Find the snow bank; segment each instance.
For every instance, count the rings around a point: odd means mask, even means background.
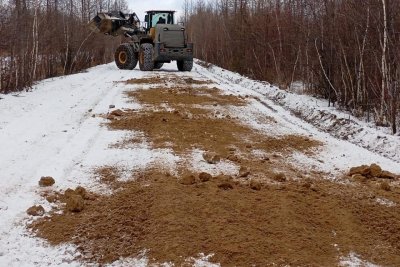
[[[321,130],[341,140],[345,140],[379,154],[400,163],[400,137],[385,133],[385,129],[375,127],[371,124],[363,122],[347,113],[340,111],[333,107],[327,107],[329,102],[309,96],[300,95],[282,90],[266,82],[255,81],[230,71],[225,70],[213,65],[211,65],[206,68],[210,73],[214,74],[222,80],[225,79],[243,87],[253,90],[261,94],[290,111],[293,115],[297,116]]]

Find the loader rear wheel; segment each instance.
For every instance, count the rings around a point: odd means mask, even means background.
[[[153,45],[149,43],[145,43],[141,45],[141,46],[139,54],[139,64],[140,70],[145,71],[151,71],[154,69],[153,52]]]
[[[161,69],[163,67],[164,63],[160,62],[158,62],[154,64],[154,69]]]
[[[179,71],[186,71],[188,72],[192,70],[193,66],[193,60],[188,60],[190,61],[177,61],[177,66]]]
[[[117,49],[114,55],[115,60],[116,64],[119,69],[127,69],[131,70],[135,68],[137,64],[138,61],[137,56],[134,52],[132,47],[128,44],[121,44]]]

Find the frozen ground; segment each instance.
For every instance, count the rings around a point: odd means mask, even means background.
[[[15,95],[0,95],[0,266],[78,266],[79,263],[73,261],[75,251],[73,247],[50,247],[40,240],[30,237],[24,226],[29,219],[25,212],[27,208],[35,204],[42,204],[48,212],[51,207],[38,196],[42,189],[36,185],[41,176],[53,176],[56,180],[55,188],[61,190],[79,185],[98,190],[102,190],[95,182],[92,172],[94,168],[105,165],[114,165],[127,170],[142,169],[153,162],[163,161],[167,165],[173,165],[178,159],[168,150],[153,150],[146,145],[120,150],[109,147],[127,133],[109,131],[102,124],[105,120],[91,115],[108,113],[111,104],[119,108],[141,108],[138,104],[127,101],[123,93],[129,87],[121,82],[129,79],[164,74],[168,71],[181,76],[174,64],[164,66],[163,70],[151,73],[137,71],[120,71],[113,63],[93,68],[84,73],[42,81],[32,91]],[[323,106],[325,104],[308,97],[289,94],[263,83],[253,81],[230,72],[214,67],[207,69],[195,63],[194,71],[183,74],[198,79],[209,79],[228,94],[247,96],[251,99],[251,104],[245,113],[235,115],[243,121],[257,129],[276,135],[293,134],[309,135],[325,144],[316,158],[305,158],[300,155],[295,155],[289,160],[313,169],[330,173],[332,178],[347,171],[349,167],[363,164],[378,163],[385,169],[400,174],[400,138],[387,135],[353,119],[342,125],[338,123],[331,127],[332,119],[322,119],[317,124],[314,118],[324,111],[341,119],[349,116]],[[254,114],[258,113],[271,117],[279,123],[279,128],[266,128]],[[127,265],[145,266],[147,261],[142,259],[122,263],[123,261],[113,264],[116,266]],[[196,261],[199,266],[207,266],[205,257]],[[344,260],[346,264],[359,259],[352,256]],[[347,141],[338,139],[342,132],[346,134]],[[195,162],[200,152],[194,152],[193,157]],[[293,116],[292,111],[300,112],[300,116]],[[327,132],[326,127],[335,129]],[[309,123],[298,117],[304,117]]]

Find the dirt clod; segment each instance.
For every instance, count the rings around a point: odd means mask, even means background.
[[[397,177],[396,175],[388,171],[382,171],[381,175],[378,177],[385,179],[396,179]]]
[[[261,190],[262,186],[262,185],[259,181],[253,180],[251,180],[250,183],[250,187],[252,190],[256,190],[257,191]]]
[[[249,168],[245,166],[241,166],[241,167],[239,171],[239,177],[246,178],[250,175],[250,168]]]
[[[55,182],[54,178],[53,178],[49,176],[45,177],[41,177],[40,181],[39,182],[39,186],[42,187],[47,187],[51,186],[55,184]]]
[[[233,189],[233,187],[232,183],[225,181],[226,182],[222,182],[218,184],[218,188],[219,188],[223,190],[229,190]]]
[[[206,153],[203,153],[203,158],[207,163],[212,164],[216,164],[220,162],[220,160],[221,160],[219,155],[215,153],[208,152],[204,152]]]
[[[276,173],[273,175],[273,179],[278,182],[285,182],[287,179],[285,174],[283,173]]]
[[[351,168],[349,174],[351,176],[358,175],[356,174],[364,176],[368,178],[373,178],[392,179],[396,179],[397,177],[398,176],[388,171],[382,169],[379,165],[375,164],[371,164],[370,166],[364,165],[363,165],[356,167]]]
[[[231,154],[233,155],[229,155],[227,158],[227,160],[231,160],[230,161],[239,163],[240,161],[239,157],[237,155]]]
[[[124,114],[124,112],[122,110],[118,109],[113,111],[109,114],[111,115],[119,117],[119,116],[123,116]]]
[[[365,182],[367,179],[368,178],[360,174],[354,174],[352,177],[353,180],[360,182]]]
[[[81,186],[79,186],[75,189],[75,193],[78,195],[80,195],[83,199],[87,199],[87,193],[86,189]]]
[[[380,188],[385,191],[391,191],[391,188],[388,182],[385,181],[380,183]]]
[[[46,199],[49,203],[54,203],[58,200],[58,196],[54,194],[47,196]]]
[[[117,117],[113,115],[109,114],[108,116],[107,114],[107,119],[110,120],[115,120]]]
[[[349,175],[352,176],[356,174],[358,174],[366,176],[370,174],[370,167],[366,165],[362,165],[357,167],[352,167],[350,170]]]
[[[212,179],[212,175],[208,173],[204,172],[203,172],[199,174],[199,178],[201,182],[206,182]]]
[[[180,183],[184,185],[192,185],[196,183],[196,179],[194,175],[186,175],[181,178]]]
[[[375,164],[371,164],[370,169],[370,175],[373,177],[380,177],[382,173],[382,169],[379,165]]]
[[[36,205],[38,206],[33,206],[28,209],[26,210],[28,211],[26,211],[28,215],[35,216],[43,216],[45,212],[44,208],[40,205]]]
[[[74,190],[70,188],[69,187],[66,191],[65,189],[64,195],[67,199],[68,198],[71,196],[76,194],[75,190]]]
[[[66,201],[66,209],[71,212],[81,212],[84,208],[84,199],[79,195],[75,193],[69,196]]]

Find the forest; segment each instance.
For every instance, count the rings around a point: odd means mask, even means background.
[[[184,19],[189,28],[189,35],[196,45],[196,57],[255,79],[271,82],[287,90],[295,90],[294,85],[301,83],[301,92],[328,99],[329,103],[367,120],[376,122],[378,126],[390,126],[393,133],[397,133],[399,124],[400,62],[400,1],[395,0],[238,0],[198,1],[186,0],[184,4]]]
[[[381,126],[390,127],[393,134],[397,133],[400,122],[399,110],[400,102],[400,11],[400,1],[395,0],[198,0],[184,0],[182,8],[181,17],[188,29],[188,36],[195,44],[195,57],[254,79],[270,82],[285,90],[308,94],[330,100],[328,104],[350,112],[356,116]],[[0,94],[29,89],[35,81],[81,71],[92,66],[113,61],[113,52],[122,39],[92,34],[86,27],[87,23],[97,12],[115,10],[128,11],[126,0],[0,0]]]
[[[0,0],[0,93],[5,93],[29,89],[35,81],[57,76],[71,74],[99,64],[107,63],[113,60],[113,54],[120,41],[116,38],[92,34],[86,26],[89,20],[99,12],[111,10],[127,10],[128,6],[125,0]]]

